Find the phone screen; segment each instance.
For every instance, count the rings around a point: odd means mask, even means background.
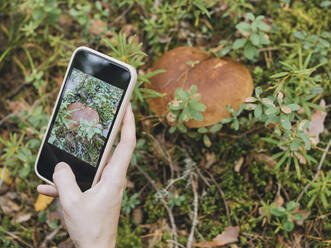
[[[101,159],[116,117],[130,80],[130,72],[124,67],[86,50],[82,50],[77,52],[69,69],[65,84],[62,91],[57,105],[37,163],[37,169],[40,175],[51,181],[55,166],[59,162],[64,161],[70,165],[76,177],[77,182],[83,191],[88,189],[91,185]]]
[[[96,167],[101,156],[101,152],[104,146],[106,141],[121,99],[123,95],[124,90],[101,80],[77,69],[73,68],[63,91],[62,100],[49,136],[47,142],[85,162]]]

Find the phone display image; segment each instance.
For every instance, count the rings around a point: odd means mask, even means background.
[[[55,146],[88,163],[93,166],[97,166],[100,156],[100,152],[103,148],[107,139],[108,134],[111,127],[120,101],[124,92],[124,90],[83,72],[75,68],[73,68],[63,91],[62,100],[47,142]]]

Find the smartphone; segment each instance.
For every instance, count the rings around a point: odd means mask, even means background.
[[[48,183],[53,184],[52,176],[57,163],[63,161],[70,165],[75,175],[78,184],[82,191],[87,190],[98,181],[103,168],[110,157],[111,149],[124,114],[134,88],[137,76],[136,71],[132,66],[86,47],[79,47],[74,52],[72,56],[68,67],[45,135],[44,136],[35,164],[35,171],[37,176]]]

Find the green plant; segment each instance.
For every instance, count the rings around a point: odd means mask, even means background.
[[[185,200],[186,199],[184,195],[178,196],[177,196],[174,194],[170,192],[168,192],[168,198],[169,196],[168,205],[171,209],[172,208],[176,206],[181,206],[182,204]]]
[[[314,34],[310,35],[303,31],[295,31],[293,34],[296,39],[296,43],[292,45],[302,48],[303,51],[308,51],[312,53],[311,58],[311,62],[327,63],[328,59],[328,55],[330,51],[330,43],[329,41],[331,37],[331,32],[327,32],[325,31],[323,32],[319,35]]]
[[[289,201],[286,205],[286,208],[285,208],[281,206],[275,206],[271,207],[270,213],[277,218],[276,224],[277,226],[275,233],[277,233],[280,229],[287,233],[292,232],[295,226],[295,221],[303,221],[303,216],[299,213],[296,211],[298,207],[298,204],[293,201]]]
[[[199,121],[203,121],[203,116],[201,112],[205,111],[206,107],[203,103],[198,102],[202,96],[198,93],[198,89],[196,85],[192,85],[190,89],[186,91],[180,88],[177,89],[175,93],[175,99],[169,103],[169,112],[167,118],[170,122],[176,123],[176,125],[171,127],[169,130],[170,133],[174,133],[177,128],[182,132],[186,132],[187,130],[183,123],[192,119]]]
[[[140,200],[138,198],[139,195],[136,193],[135,193],[129,197],[128,194],[127,190],[125,190],[123,195],[122,204],[122,210],[126,215],[130,214],[131,211],[139,204],[140,204]]]
[[[271,76],[273,86],[270,86],[266,91],[273,90],[271,95],[263,94],[262,88],[258,87],[255,90],[255,97],[249,97],[246,101],[248,104],[244,107],[248,110],[253,111],[253,120],[257,122],[263,122],[266,128],[270,125],[275,131],[267,137],[263,138],[263,140],[279,147],[282,150],[271,157],[279,160],[275,167],[276,171],[282,164],[286,163],[287,170],[293,160],[295,166],[298,178],[301,178],[301,172],[299,164],[300,158],[302,158],[309,163],[317,161],[306,152],[312,148],[306,131],[309,126],[312,109],[325,110],[311,101],[324,90],[319,85],[320,79],[310,76],[320,65],[315,66],[311,68],[308,67],[310,60],[312,54],[308,55],[303,63],[302,53],[299,49],[298,61],[298,65],[281,62],[285,70]],[[264,97],[261,95],[267,95]]]
[[[27,0],[22,6],[22,8],[27,10],[25,11],[31,11],[31,20],[23,26],[21,30],[25,33],[26,36],[36,36],[37,34],[36,29],[41,25],[45,25],[47,30],[49,25],[56,26],[57,26],[57,24],[58,18],[61,13],[61,9],[58,6],[57,0]]]
[[[79,3],[75,5],[76,8],[70,8],[69,12],[72,17],[84,28],[86,28],[89,24],[90,23],[89,14],[92,7],[90,3],[85,4],[85,5]]]
[[[244,56],[248,59],[252,61],[256,61],[260,51],[257,49],[269,44],[270,42],[266,33],[271,29],[264,21],[263,23],[264,16],[261,15],[256,17],[251,13],[247,13],[247,17],[250,23],[245,22],[241,22],[235,26],[236,28],[241,34],[245,38],[236,39],[232,46],[234,50],[237,50],[244,47]]]
[[[80,121],[80,125],[78,127],[78,134],[80,137],[87,138],[88,141],[91,141],[93,137],[97,134],[102,135],[102,127],[99,123],[97,126],[96,121],[97,120],[91,121],[89,123],[89,121],[81,119]]]
[[[116,34],[113,40],[105,39],[102,40],[107,47],[112,50],[108,53],[112,56],[118,59],[131,65],[137,69],[144,64],[144,59],[147,55],[141,51],[142,43],[140,43],[137,45],[133,42],[129,42],[125,34],[120,33]],[[158,93],[154,90],[148,89],[142,87],[144,83],[150,84],[149,78],[157,74],[162,72],[162,70],[156,70],[158,71],[149,72],[143,75],[138,74],[137,82],[134,89],[134,98],[138,99],[140,102],[144,102],[144,97],[162,97],[162,94]]]
[[[331,171],[328,171],[326,175],[325,175],[323,171],[321,171],[320,176],[320,178],[315,181],[311,183],[311,188],[308,192],[307,194],[310,198],[308,205],[309,209],[317,199],[319,199],[325,209],[328,209],[331,205],[330,206],[331,189]]]

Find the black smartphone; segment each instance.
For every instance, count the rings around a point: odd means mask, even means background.
[[[48,183],[53,184],[52,176],[57,163],[64,161],[70,165],[76,177],[77,182],[82,191],[87,190],[98,181],[103,168],[109,158],[111,149],[125,111],[126,107],[129,102],[137,77],[136,71],[132,66],[105,55],[87,47],[79,47],[74,51],[69,64],[51,117],[38,154],[35,165],[35,172],[40,178]]]

